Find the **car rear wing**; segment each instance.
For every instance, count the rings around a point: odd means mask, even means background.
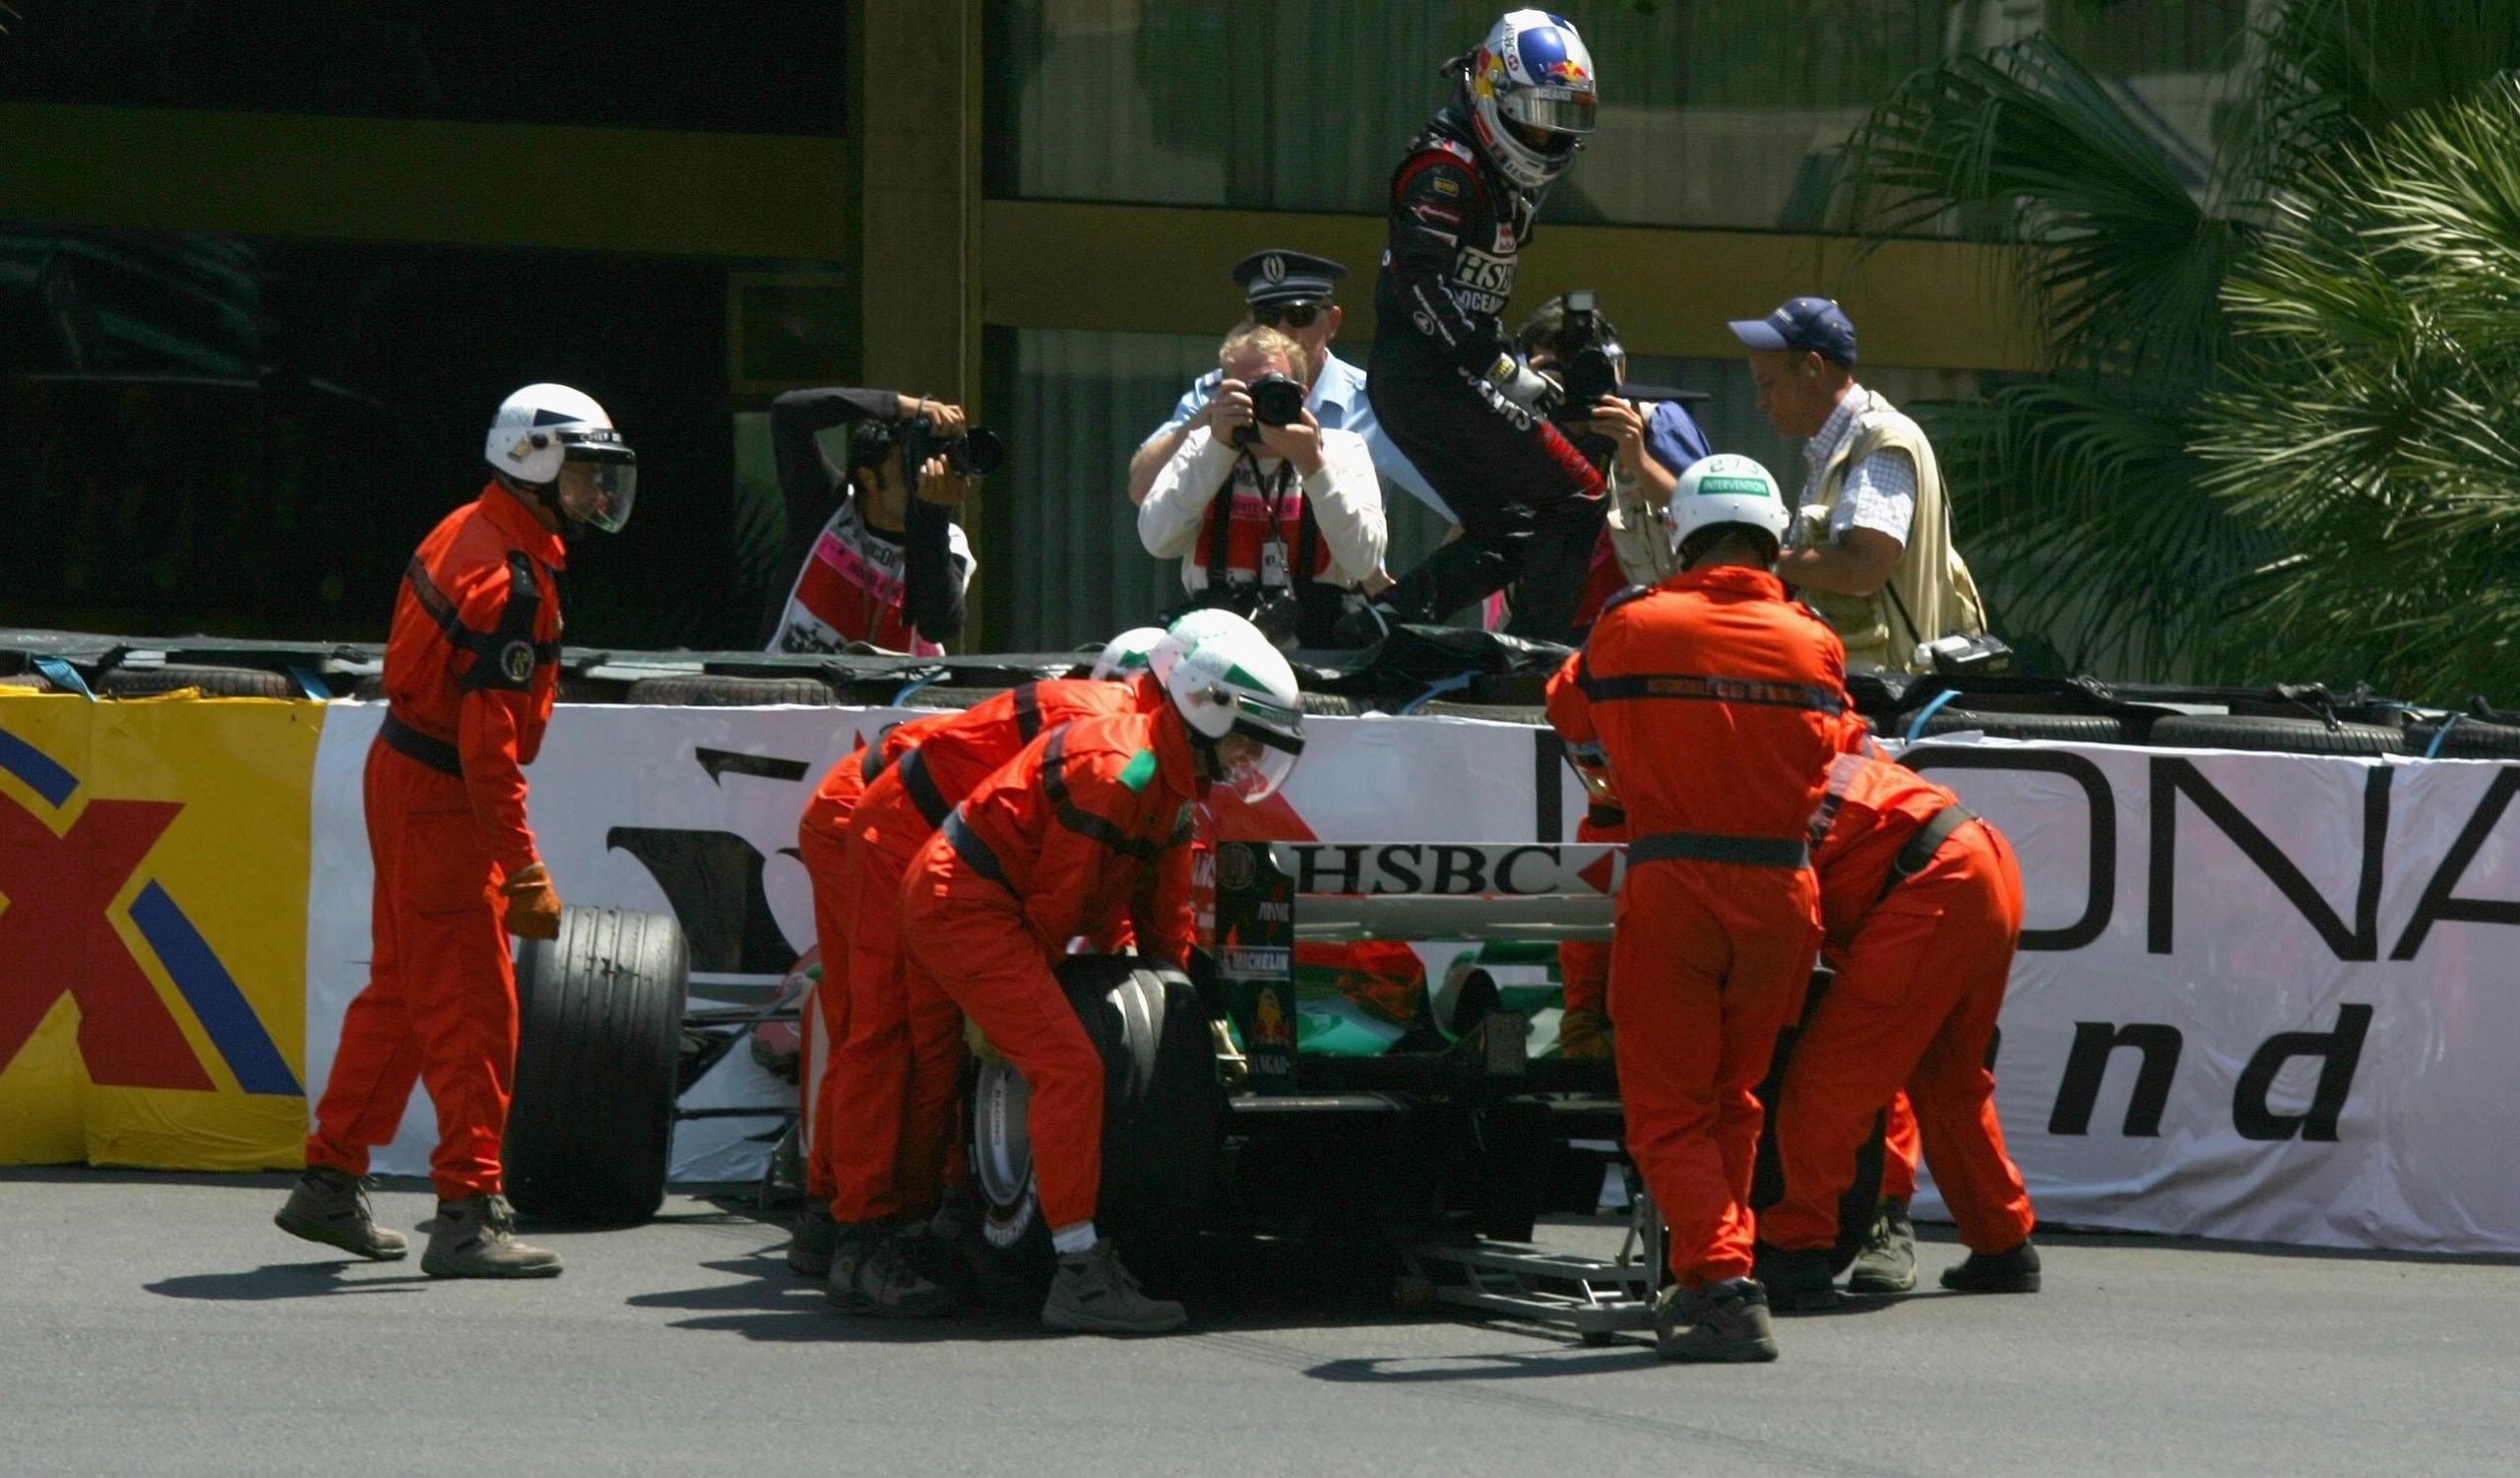
[[[1555,942],[1606,940],[1610,936],[1615,890],[1624,877],[1625,848],[1600,844],[1337,844],[1277,842],[1265,845],[1268,867],[1289,882],[1294,939],[1308,941],[1375,939]],[[1226,888],[1221,861],[1220,893]]]

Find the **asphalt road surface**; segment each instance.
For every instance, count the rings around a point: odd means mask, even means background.
[[[1218,1282],[1183,1336],[1134,1341],[1046,1336],[1021,1314],[912,1327],[842,1318],[781,1263],[785,1226],[683,1196],[643,1229],[538,1236],[570,1258],[560,1280],[521,1285],[437,1284],[406,1264],[350,1263],[271,1227],[289,1178],[0,1171],[0,1474],[733,1474],[793,1472],[1060,1475],[1671,1474],[2468,1474],[2520,1472],[2520,1265],[2307,1253],[2146,1239],[2047,1238],[2047,1292],[2017,1299],[1924,1294],[1780,1321],[1781,1363],[1729,1369],[1662,1366],[1640,1340],[1598,1349],[1539,1328],[1394,1315],[1375,1275],[1335,1270],[1285,1248],[1220,1246]],[[379,1193],[380,1217],[409,1231],[432,1209],[420,1187]],[[1598,1252],[1617,1241],[1601,1223],[1546,1226],[1544,1243]],[[1942,1229],[1926,1228],[1925,1279],[1959,1254]]]

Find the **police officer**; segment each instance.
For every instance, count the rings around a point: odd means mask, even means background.
[[[1499,20],[1480,46],[1456,61],[1458,95],[1414,141],[1392,179],[1368,387],[1380,424],[1453,509],[1465,536],[1442,546],[1346,626],[1346,638],[1359,646],[1376,640],[1392,621],[1435,621],[1518,580],[1511,633],[1552,641],[1566,637],[1604,515],[1602,476],[1544,415],[1549,382],[1524,362],[1501,321],[1545,187],[1568,167],[1594,121],[1596,90],[1590,54],[1572,26],[1542,10],[1515,10]]]
[[[1364,440],[1380,482],[1406,490],[1452,523],[1450,511],[1409,460],[1384,436],[1367,396],[1364,372],[1337,356],[1331,347],[1344,321],[1344,309],[1333,300],[1336,283],[1348,272],[1342,264],[1322,256],[1285,248],[1264,248],[1242,259],[1232,270],[1232,281],[1245,291],[1248,323],[1283,331],[1302,348],[1308,371],[1306,407],[1324,429],[1353,432]],[[1130,461],[1128,490],[1132,504],[1143,504],[1159,474],[1177,452],[1191,431],[1204,423],[1216,431],[1209,410],[1226,377],[1221,368],[1202,375],[1181,398],[1169,418],[1143,443]]]
[[[636,458],[597,401],[565,385],[533,384],[499,407],[484,449],[494,475],[477,499],[449,514],[421,545],[404,574],[383,668],[389,709],[365,762],[365,817],[374,868],[371,980],[346,1012],[339,1050],[304,1151],[308,1169],[275,1221],[290,1234],[381,1261],[406,1256],[405,1237],[376,1225],[361,1186],[371,1148],[394,1137],[414,1081],[425,1083],[439,1124],[430,1176],[440,1201],[422,1271],[437,1277],[542,1277],[562,1270],[558,1254],[518,1242],[502,1185],[501,1148],[516,1056],[519,1008],[506,934],[551,940],[559,932],[560,902],[528,823],[525,767],[535,761],[553,707],[562,624],[557,575],[565,560],[564,534],[624,526],[636,491]]]

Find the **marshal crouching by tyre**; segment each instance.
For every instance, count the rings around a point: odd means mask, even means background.
[[[494,476],[477,499],[448,516],[418,547],[400,589],[384,664],[389,711],[366,762],[364,806],[374,872],[371,980],[347,1009],[334,1065],[305,1151],[308,1168],[275,1222],[293,1235],[381,1261],[407,1255],[403,1234],[376,1226],[361,1183],[373,1148],[393,1138],[414,1081],[425,1082],[440,1125],[430,1175],[440,1202],[422,1270],[435,1277],[544,1277],[562,1271],[559,1255],[517,1240],[503,1183],[502,1152],[519,1040],[519,997],[506,935],[548,941],[559,937],[562,908],[528,823],[525,767],[536,759],[554,702],[562,624],[557,578],[570,537],[590,526],[615,533],[627,522],[635,495],[636,457],[596,400],[566,386],[538,383],[516,392],[497,410],[484,452]]]
[[[1041,1215],[1058,1260],[1041,1316],[1049,1327],[1101,1333],[1157,1333],[1178,1328],[1187,1318],[1182,1305],[1146,1294],[1099,1232],[1106,1063],[1051,969],[1074,937],[1110,941],[1124,921],[1148,963],[1185,966],[1192,939],[1189,853],[1194,803],[1216,782],[1255,803],[1278,790],[1302,749],[1302,702],[1291,667],[1256,630],[1206,639],[1180,657],[1165,681],[1170,701],[1159,711],[1084,720],[1047,732],[964,799],[919,853],[903,889],[903,933],[915,963],[942,987],[1030,1089],[1026,1116]]]

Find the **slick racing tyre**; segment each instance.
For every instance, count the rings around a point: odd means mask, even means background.
[[[671,916],[593,908],[566,908],[556,940],[524,942],[516,965],[521,1030],[504,1154],[507,1191],[518,1211],[551,1220],[616,1225],[646,1221],[662,1202],[669,1160],[689,966],[688,945]]]
[[[1179,1288],[1192,1268],[1197,1226],[1220,1199],[1224,1108],[1209,1024],[1188,979],[1124,956],[1078,956],[1062,961],[1057,973],[1105,1068],[1102,1179],[1096,1219],[1099,1232],[1116,1241],[1128,1267],[1159,1293]],[[1027,1117],[1030,1093],[1013,1067],[982,1063],[969,1098],[969,1161],[994,1280],[1035,1295],[1045,1290],[1051,1263],[1049,1235],[1040,1215]]]

